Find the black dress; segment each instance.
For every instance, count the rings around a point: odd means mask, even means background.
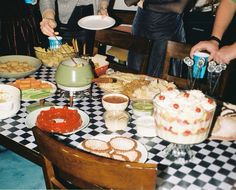
[[[79,47],[80,50],[82,50],[83,46],[83,44],[86,44],[86,54],[90,54],[91,56],[93,49],[93,45],[94,41],[95,31],[89,30],[84,29],[78,26],[78,20],[86,16],[93,15],[94,13],[93,6],[92,4],[88,5],[76,6],[73,11],[71,16],[67,24],[62,24],[59,19],[58,16],[58,8],[56,3],[56,18],[57,26],[56,30],[61,34],[59,35],[63,37],[63,41],[69,43],[67,44],[71,44],[73,38],[77,39]],[[83,51],[79,51],[82,53]]]

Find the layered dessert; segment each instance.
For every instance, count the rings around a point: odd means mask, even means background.
[[[202,92],[198,90],[181,91],[174,89],[161,93],[155,97],[154,102],[154,115],[157,133],[158,136],[170,142],[180,144],[192,144],[199,143],[203,141],[207,138],[214,114],[216,106],[215,101],[209,97],[205,96]]]

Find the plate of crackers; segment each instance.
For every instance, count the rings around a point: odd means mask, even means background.
[[[0,59],[0,77],[7,78],[22,78],[34,73],[35,72],[41,67],[42,63],[39,59],[30,56],[18,55],[9,55],[7,56],[1,56]]]
[[[46,81],[42,80],[38,80],[32,77],[29,78],[19,79],[14,82],[10,83],[9,84],[18,88],[21,90],[22,98],[23,101],[36,101],[47,98],[51,96],[55,93],[57,88],[56,87],[53,83]]]
[[[121,93],[127,95],[132,100],[141,99],[152,100],[156,94],[157,94],[164,91],[176,88],[175,84],[162,79],[150,77],[149,76],[130,73],[125,73],[117,71],[112,73],[103,75],[98,78],[110,78],[114,79],[115,82],[105,83],[98,83],[98,85],[103,91],[111,93]]]
[[[79,144],[79,148],[80,148],[88,152],[101,156],[121,161],[136,162],[143,163],[147,160],[148,154],[146,147],[143,144],[136,140],[128,137],[116,135],[98,135],[91,138],[87,139],[86,139]]]

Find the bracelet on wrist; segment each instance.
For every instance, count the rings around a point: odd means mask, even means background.
[[[46,17],[43,17],[43,19],[55,21],[55,19]]]
[[[218,42],[219,46],[221,44],[221,40],[217,37],[215,36],[211,36],[209,39],[209,40],[213,40],[217,42]]]

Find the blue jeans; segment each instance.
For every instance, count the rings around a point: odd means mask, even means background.
[[[150,55],[149,62],[147,70],[147,74],[150,76],[160,77],[162,73],[166,50],[168,40],[178,41],[181,42],[185,42],[185,35],[182,18],[182,14],[172,13],[163,13],[145,10],[138,8],[133,22],[132,29],[132,34],[138,36],[144,37],[152,41],[152,47]],[[143,59],[143,54],[138,54],[132,51],[130,51],[128,55],[128,68],[133,70],[140,71],[140,67]],[[171,65],[177,65],[176,63]]]

